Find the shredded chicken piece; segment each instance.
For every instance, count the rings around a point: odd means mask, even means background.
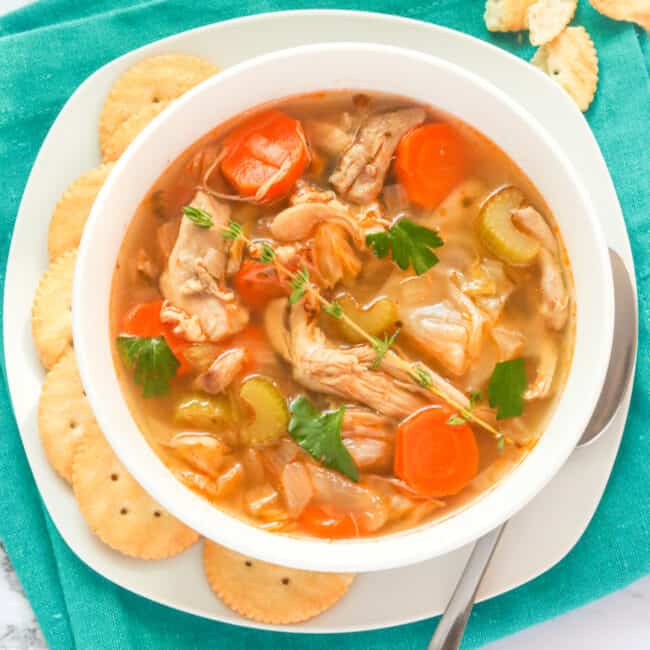
[[[311,145],[330,156],[337,156],[351,145],[354,136],[349,132],[334,124],[320,120],[304,120],[303,125],[307,138]]]
[[[270,225],[270,230],[273,237],[279,241],[286,242],[300,241],[309,238],[318,225],[324,222],[337,224],[344,228],[358,245],[362,246],[364,242],[364,234],[357,219],[350,211],[343,207],[330,203],[305,202],[296,204],[283,210],[277,214]]]
[[[230,219],[230,208],[227,203],[218,201],[199,190],[190,205],[207,212],[213,218],[213,226],[209,228],[199,228],[188,218],[182,218],[177,239],[168,261],[166,269],[160,279],[160,289],[165,299],[179,311],[191,318],[196,318],[205,337],[213,342],[234,334],[248,323],[248,311],[238,301],[232,292],[224,287],[228,247],[228,242],[223,236],[223,229]],[[182,320],[178,320],[181,329]]]
[[[219,439],[207,433],[183,432],[175,435],[170,441],[168,445],[179,456],[195,469],[212,478],[216,478],[222,465],[225,454],[228,450],[225,444]]]
[[[450,277],[450,294],[452,298],[463,312],[469,322],[467,348],[467,352],[470,359],[475,359],[480,355],[481,350],[483,327],[486,319],[481,310],[477,308],[473,301],[461,291]]]
[[[237,375],[241,373],[246,359],[246,351],[241,348],[231,348],[218,356],[210,366],[207,371],[199,375],[194,382],[197,388],[211,394],[217,394],[221,393],[230,385]]]
[[[330,343],[322,332],[308,315],[301,302],[291,307],[289,319],[290,327],[290,356],[293,367],[293,376],[297,382],[313,390],[360,402],[390,417],[402,418],[427,405],[428,401],[418,394],[416,390],[410,390],[381,370],[374,371],[370,369],[376,355],[370,347],[364,345],[347,348],[339,348]]]
[[[264,313],[264,325],[268,340],[276,353],[286,361],[291,362],[290,347],[290,335],[285,320],[286,320],[288,300],[287,298],[278,298],[269,302]]]
[[[160,314],[161,322],[174,324],[174,333],[185,338],[189,342],[201,342],[206,340],[198,316],[190,316],[182,310],[176,307],[166,300],[163,303]]]
[[[352,457],[356,465],[360,470],[382,472],[389,470],[391,468],[393,459],[393,444],[385,440],[381,440],[373,438],[357,437],[348,437],[343,440],[344,445]]]
[[[313,496],[313,488],[310,476],[303,462],[293,461],[284,466],[282,471],[280,480],[289,517],[295,519],[299,517]]]
[[[365,437],[393,441],[395,436],[393,421],[389,418],[369,410],[357,407],[348,407],[345,412],[342,423],[341,435],[343,438],[352,437]]]
[[[353,143],[343,154],[336,169],[330,177],[330,182],[339,194],[356,203],[367,203],[376,199],[381,191],[394,151],[404,134],[425,120],[426,114],[424,109],[419,107],[398,110],[372,116],[362,125]]]
[[[538,360],[535,380],[528,388],[524,394],[524,398],[528,401],[538,399],[544,399],[550,395],[557,366],[558,360],[558,351],[554,343],[545,337],[542,340],[538,349]]]
[[[480,265],[487,278],[489,278],[494,284],[494,292],[490,295],[484,295],[478,296],[474,299],[476,304],[488,318],[492,324],[496,323],[500,317],[503,309],[514,289],[514,285],[507,276],[504,265],[500,261],[489,259],[483,259]]]
[[[558,331],[562,329],[566,323],[569,311],[569,297],[564,282],[561,268],[554,256],[543,247],[538,256],[541,274],[540,285],[542,296],[540,311],[549,326]]]
[[[533,207],[529,206],[513,211],[512,216],[513,222],[524,231],[538,240],[542,245],[538,258],[538,263],[541,275],[540,284],[542,299],[540,310],[550,328],[560,331],[566,323],[569,312],[569,297],[564,281],[560,264],[557,259],[557,244],[550,227],[541,214]]]
[[[318,269],[324,288],[331,288],[344,279],[356,278],[361,270],[361,262],[355,251],[350,244],[345,230],[340,225],[333,223],[322,223],[317,227],[314,239],[313,252],[314,263]]]
[[[536,209],[531,206],[526,207],[513,210],[511,216],[512,220],[518,228],[537,239],[549,252],[553,253],[556,249],[556,242],[552,232],[548,224],[540,213]]]
[[[160,273],[160,269],[158,267],[145,250],[141,248],[138,252],[136,258],[136,270],[151,280],[155,280]]]
[[[313,500],[326,509],[330,508],[337,512],[351,514],[356,521],[360,523],[363,530],[373,532],[381,528],[388,519],[388,508],[383,498],[372,490],[350,481],[337,472],[310,463],[307,465],[314,491]]]
[[[500,326],[491,329],[491,334],[497,346],[499,353],[499,361],[501,362],[515,358],[521,351],[525,343],[526,338],[520,331],[511,329],[506,327]]]

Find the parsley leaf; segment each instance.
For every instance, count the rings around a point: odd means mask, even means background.
[[[204,229],[211,228],[214,224],[213,220],[210,214],[204,210],[188,205],[182,208],[184,215],[189,219],[197,226]]]
[[[519,358],[503,362],[497,363],[488,383],[488,398],[490,407],[497,408],[497,420],[520,416],[523,411],[523,396],[527,383],[524,362],[523,358]]]
[[[391,251],[393,260],[403,271],[411,266],[417,275],[421,275],[438,263],[439,259],[432,250],[443,245],[443,241],[436,231],[419,225],[404,217],[384,232],[373,233],[366,235],[366,244],[371,247],[378,258],[385,258]]]
[[[376,337],[372,337],[373,341],[372,346],[377,355],[371,367],[372,370],[376,370],[380,366],[383,359],[390,348],[391,348],[400,332],[398,327],[393,334],[389,337],[385,334],[383,340]]]
[[[117,339],[117,347],[124,364],[129,369],[134,369],[134,375],[135,383],[142,386],[142,393],[145,398],[156,397],[166,394],[170,388],[169,380],[175,375],[180,363],[174,355],[163,337],[156,337],[148,338],[125,335],[120,335]]]
[[[310,278],[307,268],[303,265],[302,269],[296,272],[290,283],[292,288],[292,291],[289,297],[289,304],[292,305],[298,302],[302,298],[306,291]]]
[[[349,452],[342,442],[341,435],[342,420],[345,412],[345,405],[334,411],[326,411],[319,413],[305,396],[301,395],[292,401],[289,408],[291,415],[288,431],[292,438],[315,459],[324,465],[340,472],[356,483],[359,478],[358,470]]]

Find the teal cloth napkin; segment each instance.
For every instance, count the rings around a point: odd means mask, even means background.
[[[463,647],[472,648],[564,612],[620,588],[650,571],[650,440],[646,426],[650,380],[649,298],[650,286],[650,87],[648,75],[650,60],[647,34],[629,24],[612,22],[596,13],[582,0],[574,22],[584,24],[595,41],[600,59],[601,81],[597,97],[587,115],[611,171],[624,212],[635,255],[641,314],[639,362],[630,415],[618,459],[599,509],[582,539],[566,558],[547,573],[524,586],[474,608]],[[312,8],[355,8],[398,14],[448,26],[490,41],[528,60],[533,50],[514,35],[488,34],[482,21],[483,1],[465,0],[370,0],[361,6],[348,0],[334,2],[290,0],[202,0],[88,0],[81,2],[46,0],[0,19],[0,258],[5,261],[18,204],[31,166],[44,136],[69,95],[94,70],[130,49],[183,30],[240,15],[283,9]],[[87,568],[67,547],[53,525],[39,497],[20,442],[4,383],[0,394],[0,536],[52,649],[158,649],[262,647],[295,650],[332,647],[403,650],[424,648],[434,625],[434,620],[382,631],[336,636],[296,635],[251,631],[182,614],[124,591]],[[0,286],[5,286],[3,262]]]

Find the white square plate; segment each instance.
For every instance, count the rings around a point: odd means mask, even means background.
[[[78,557],[103,576],[129,590],[170,607],[212,619],[252,627],[268,627],[242,619],[215,599],[203,575],[199,544],[174,559],[149,563],[124,557],[105,546],[87,529],[70,490],[49,465],[40,444],[36,421],[37,403],[43,376],[31,339],[30,317],[32,296],[47,263],[47,218],[65,187],[81,173],[101,162],[96,136],[99,111],[111,84],[121,72],[143,57],[176,51],[201,55],[225,67],[273,50],[315,42],[352,41],[383,43],[407,47],[445,58],[478,73],[505,90],[539,120],[558,141],[580,171],[599,213],[608,242],[622,257],[633,275],[633,261],[621,211],[607,168],[586,120],[562,90],[536,69],[506,52],[466,35],[426,23],[378,14],[337,11],[299,11],[259,15],[210,25],[162,40],[126,54],[97,71],[79,87],[63,108],[42,145],[28,181],[17,218],[7,268],[4,304],[4,345],[9,388],[20,433],[40,493],[59,532]],[[543,573],[564,557],[580,538],[597,507],[611,471],[623,431],[630,399],[629,390],[621,410],[607,433],[591,446],[577,450],[550,484],[512,520],[504,534],[479,593],[479,601],[509,591]],[[359,576],[346,597],[326,614],[306,623],[278,629],[315,633],[358,631],[393,626],[430,617],[442,611],[471,549],[467,546],[449,555],[410,567]]]

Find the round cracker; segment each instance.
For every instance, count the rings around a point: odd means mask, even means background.
[[[68,250],[75,248],[79,245],[86,221],[96,197],[112,168],[114,163],[100,165],[79,176],[65,191],[59,200],[52,215],[49,226],[48,237],[48,252],[51,261]]]
[[[53,261],[41,279],[35,294],[32,309],[32,333],[37,352],[43,366],[48,369],[56,363],[72,342],[71,309],[73,275],[76,261],[77,250],[75,249],[66,252]]]
[[[333,606],[347,591],[354,578],[354,574],[344,574],[313,572],[281,567],[247,557],[205,539],[204,550],[204,569],[211,588],[226,605],[244,617],[267,624],[284,624],[297,623],[312,618]]]
[[[578,4],[577,0],[538,0],[528,8],[527,17],[530,42],[534,45],[541,45],[551,41],[559,35],[569,23],[572,19]]]
[[[183,54],[170,54],[147,58],[137,63],[120,76],[113,85],[105,101],[99,120],[99,137],[101,150],[104,154],[107,142],[120,124],[133,114],[152,104],[177,98],[190,89],[218,72],[219,68],[210,62],[195,56]]]
[[[539,68],[565,89],[582,111],[586,111],[593,99],[598,85],[598,60],[594,44],[586,30],[581,26],[567,28],[551,42],[541,46],[532,58],[531,63]]]
[[[99,429],[90,405],[86,397],[78,372],[74,350],[70,347],[46,376],[43,384],[39,401],[38,416],[38,426],[43,447],[52,466],[68,483],[72,483],[72,463],[77,444],[83,435],[88,432],[99,434]]]
[[[196,542],[200,536],[171,515],[153,500],[126,470],[101,433],[87,432],[79,442],[73,460],[72,483],[81,513],[92,531],[106,544],[125,555],[148,560],[168,558],[181,552]]]
[[[157,103],[148,105],[132,115],[119,125],[116,130],[107,141],[104,150],[104,162],[107,163],[115,161],[121,156],[129,145],[144,128],[172,102],[170,101],[162,101]]]
[[[647,30],[650,30],[650,2],[647,0],[590,0],[590,3],[595,10],[604,15],[615,20],[635,22]]]
[[[536,0],[487,0],[485,5],[484,20],[488,30],[495,32],[506,32],[519,31],[527,29],[527,13],[528,7]]]

